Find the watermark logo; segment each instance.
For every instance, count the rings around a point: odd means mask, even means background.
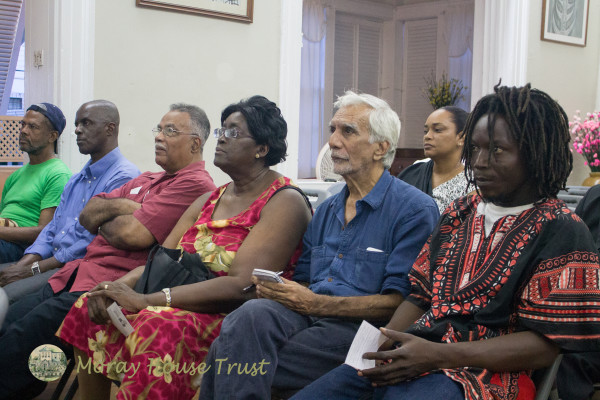
[[[63,351],[57,346],[48,344],[44,344],[34,349],[30,355],[28,363],[30,370],[34,377],[42,381],[49,382],[59,379],[63,374],[66,368],[67,360]]]

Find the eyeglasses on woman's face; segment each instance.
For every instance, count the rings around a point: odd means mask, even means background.
[[[213,133],[214,137],[218,139],[222,136],[226,138],[236,138],[240,137],[241,131],[237,128],[218,128],[213,131]]]

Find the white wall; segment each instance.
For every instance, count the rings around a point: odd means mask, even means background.
[[[587,43],[586,47],[580,47],[544,41],[540,40],[542,8],[542,0],[538,0],[530,2],[530,18],[528,51],[527,80],[533,87],[538,88],[546,92],[560,103],[571,119],[577,109],[584,113],[593,111],[596,105],[600,56],[600,1],[590,0],[588,20]],[[583,164],[584,158],[580,155],[574,152],[574,169],[568,181],[568,185],[580,185],[589,172],[589,168]]]
[[[226,105],[256,94],[263,95],[279,104],[280,26],[281,0],[260,0],[254,2],[254,23],[247,24],[188,14],[136,7],[134,0],[96,0],[94,83],[94,97],[108,99],[116,103],[121,113],[120,145],[124,154],[142,170],[161,170],[154,162],[153,138],[151,131],[173,102],[188,102],[202,107],[207,113],[213,129],[220,126],[220,113]],[[211,135],[205,147],[204,154],[208,169],[217,185],[230,181],[213,163],[215,140]]]
[[[246,24],[187,14],[135,7],[135,0],[28,0],[26,24],[28,53],[38,49],[45,50],[46,65],[38,69],[32,68],[30,58],[26,62],[26,102],[53,101],[66,112],[68,127],[72,127],[76,106],[95,97],[115,101],[121,112],[121,146],[124,154],[143,170],[160,170],[154,163],[151,129],[168,109],[170,103],[183,101],[199,105],[206,110],[213,128],[219,126],[220,111],[227,105],[254,94],[261,94],[278,103],[290,96],[297,83],[285,73],[279,74],[285,61],[292,62],[284,51],[299,40],[295,31],[282,36],[282,24],[289,30],[290,16],[281,0],[258,0],[254,2],[254,23]],[[560,102],[571,117],[577,108],[585,112],[593,110],[600,95],[598,76],[600,56],[600,1],[590,0],[587,46],[583,48],[540,41],[541,0],[530,2],[527,79],[532,85],[548,92]],[[208,168],[218,185],[228,181],[228,177],[212,165],[215,140],[211,136],[204,153]],[[580,157],[576,154],[576,166],[568,184],[579,184],[588,173]],[[297,117],[290,119],[290,132],[294,137],[288,150],[290,162],[295,162],[297,150]],[[73,155],[72,165],[83,163]],[[286,108],[297,112],[293,104]],[[289,175],[293,176],[294,167],[289,169]],[[94,15],[90,22],[84,17]]]
[[[73,123],[77,108],[85,101],[92,99],[93,90],[94,12],[94,0],[27,0],[25,4],[25,37],[26,43],[25,66],[25,109],[32,103],[50,102],[60,107],[66,117],[67,125],[59,140],[59,155],[73,172],[78,172],[89,158],[79,153],[74,134]],[[43,61],[41,66],[34,68],[32,55],[37,51],[43,52]]]

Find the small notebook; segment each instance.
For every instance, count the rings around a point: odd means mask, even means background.
[[[269,270],[255,268],[252,273],[252,275],[257,277],[260,280],[271,282],[282,283],[284,283],[282,279],[278,276],[282,273],[280,272],[276,272]]]

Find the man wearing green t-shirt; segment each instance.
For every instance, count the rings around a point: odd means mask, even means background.
[[[52,219],[64,187],[71,175],[71,170],[56,156],[56,143],[66,124],[65,117],[59,108],[49,103],[39,103],[29,107],[21,123],[19,142],[20,150],[27,153],[29,157],[29,163],[11,174],[5,183],[0,204],[0,264],[19,260],[27,246],[34,242],[40,232]]]

